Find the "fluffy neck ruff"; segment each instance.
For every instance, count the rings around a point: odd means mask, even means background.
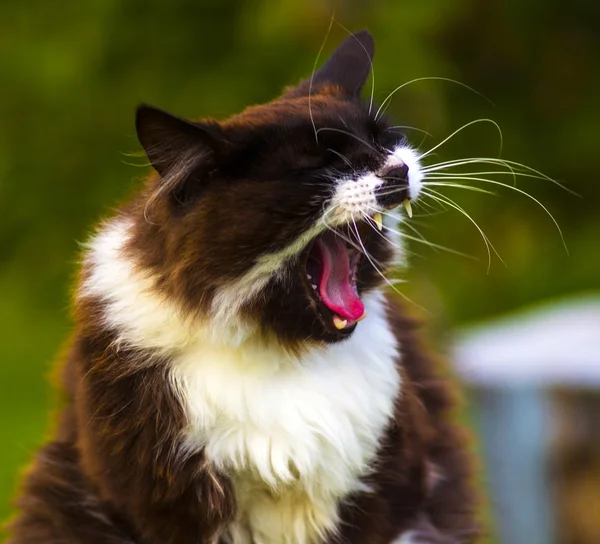
[[[117,333],[118,342],[169,358],[171,387],[176,390],[186,415],[182,455],[204,449],[208,461],[233,479],[238,507],[238,519],[228,532],[233,543],[315,542],[336,528],[339,503],[352,492],[368,489],[368,475],[381,438],[391,419],[400,386],[397,342],[387,322],[385,302],[379,291],[363,296],[368,316],[347,340],[337,344],[312,347],[297,355],[257,338],[250,324],[228,320],[226,328],[221,321],[197,323],[185,317],[175,306],[156,292],[153,278],[139,270],[122,252],[128,236],[128,223],[118,220],[105,226],[91,244],[85,265],[86,273],[78,297],[101,299],[104,307],[103,324]]]

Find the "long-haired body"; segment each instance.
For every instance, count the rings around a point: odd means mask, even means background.
[[[12,525],[11,544],[186,544],[367,543],[371,544],[468,543],[476,539],[475,506],[464,439],[450,418],[453,402],[446,385],[417,339],[418,327],[384,296],[385,272],[402,254],[401,241],[395,234],[393,209],[417,199],[423,182],[417,153],[358,95],[369,72],[373,48],[371,36],[363,32],[348,39],[318,72],[271,103],[253,107],[223,122],[187,122],[145,105],[138,109],[137,134],[156,172],[148,179],[144,191],[102,225],[87,247],[75,299],[75,334],[62,372],[65,402],[55,438],[40,451],[26,477],[18,503],[20,513]]]

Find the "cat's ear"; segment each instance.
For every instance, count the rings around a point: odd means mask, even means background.
[[[329,85],[339,86],[348,96],[357,97],[371,70],[374,53],[374,41],[372,36],[368,31],[364,30],[347,38],[334,52],[324,65],[312,75],[312,89],[314,93],[319,87]],[[292,89],[290,94],[296,95],[308,94],[311,83],[311,78],[300,84],[296,89]]]
[[[136,127],[138,138],[151,164],[163,178],[172,177],[178,170],[187,169],[193,164],[199,164],[203,162],[213,162],[224,142],[224,137],[217,122],[201,123],[194,123],[180,118],[154,107],[143,104],[137,108],[136,117]]]

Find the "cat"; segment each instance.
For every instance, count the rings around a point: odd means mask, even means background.
[[[224,121],[191,122],[144,104],[136,110],[137,135],[153,169],[142,191],[99,228],[85,249],[74,301],[75,331],[62,368],[63,406],[53,439],[40,450],[25,477],[17,501],[18,514],[10,525],[9,544],[298,544],[321,543],[402,544],[467,544],[479,539],[478,502],[472,481],[471,457],[463,430],[453,421],[454,392],[422,345],[420,327],[400,304],[385,294],[384,271],[402,256],[401,238],[393,238],[390,210],[411,212],[411,203],[419,197],[422,176],[418,153],[359,97],[370,71],[374,49],[373,37],[365,30],[346,39],[320,69],[270,103],[253,106]]]

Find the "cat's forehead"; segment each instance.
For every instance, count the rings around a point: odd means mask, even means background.
[[[293,168],[320,168],[328,166],[333,160],[339,160],[340,154],[353,162],[381,158],[373,144],[382,128],[375,120],[368,107],[357,100],[345,100],[316,93],[312,98],[304,97],[278,100],[267,104],[250,107],[223,123],[223,129],[232,146],[228,159],[221,167],[223,173],[238,177],[277,175]]]
[[[358,101],[342,100],[332,95],[316,94],[317,95],[290,99],[279,100],[269,103],[250,107],[239,114],[229,119],[224,125],[224,130],[233,132],[240,131],[245,132],[265,130],[276,128],[283,132],[288,128],[292,129],[304,126],[309,126],[317,130],[331,128],[359,131],[368,130],[378,125],[366,106]]]

